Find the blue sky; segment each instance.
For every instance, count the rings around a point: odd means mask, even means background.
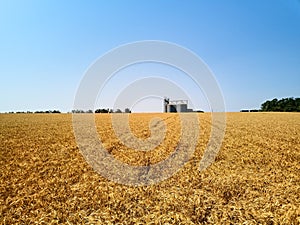
[[[0,112],[11,111],[57,109],[68,112],[72,107],[77,88],[88,67],[99,57],[111,49],[130,42],[145,40],[161,40],[175,43],[191,50],[204,60],[214,74],[223,92],[227,111],[238,111],[245,108],[259,108],[261,103],[268,99],[293,96],[300,97],[300,0],[271,0],[179,1],[30,1],[1,0],[0,5]],[[111,107],[108,95],[103,107]],[[152,100],[151,104],[160,111],[158,103]],[[140,111],[144,107],[140,103]]]

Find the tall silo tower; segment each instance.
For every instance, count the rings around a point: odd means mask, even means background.
[[[165,113],[168,112],[169,98],[166,98],[165,96],[164,101],[164,111]]]

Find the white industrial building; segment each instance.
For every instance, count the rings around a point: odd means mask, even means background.
[[[164,112],[169,113],[174,113],[189,112],[193,112],[193,110],[192,109],[188,109],[188,100],[171,100],[168,98],[164,98]]]

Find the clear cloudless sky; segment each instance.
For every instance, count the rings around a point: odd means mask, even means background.
[[[299,97],[300,93],[300,0],[241,0],[149,1],[87,1],[29,0],[25,1],[1,0],[0,8],[0,112],[13,111],[58,109],[62,111],[71,111],[77,88],[86,70],[97,58],[113,48],[131,42],[145,40],[161,40],[175,43],[191,50],[203,59],[213,72],[223,92],[227,111],[238,111],[245,108],[258,108],[267,99],[287,97]]]

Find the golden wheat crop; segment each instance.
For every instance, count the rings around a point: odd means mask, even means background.
[[[210,136],[210,114],[199,114],[201,134],[193,157],[181,170],[169,179],[150,186],[126,186],[112,182],[97,174],[85,160],[76,144],[72,126],[72,118],[71,114],[51,115],[29,114],[0,114],[0,224],[7,224],[124,224],[300,224],[300,113],[228,113],[226,132],[222,147],[214,163],[206,171],[198,172],[199,163]],[[105,147],[114,157],[131,165],[146,165],[158,162],[166,158],[174,149],[180,137],[180,123],[178,114],[133,114],[129,115],[130,127],[135,136],[144,139],[151,136],[149,123],[153,117],[159,117],[166,123],[166,133],[162,143],[151,151],[141,152],[124,146],[114,133],[109,114],[96,115],[97,131]]]

